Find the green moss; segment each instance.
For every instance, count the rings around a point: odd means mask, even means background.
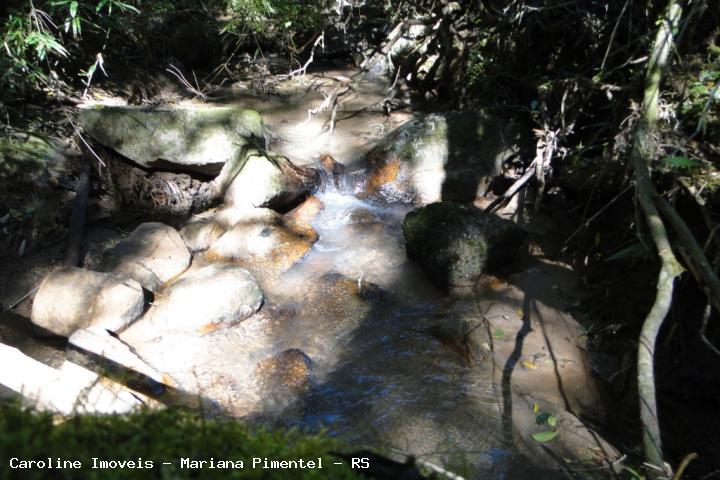
[[[2,402],[0,406],[0,478],[44,479],[49,478],[87,479],[106,478],[120,479],[151,478],[250,478],[277,479],[286,478],[317,479],[326,478],[347,479],[358,478],[345,466],[333,465],[333,458],[327,452],[343,447],[338,442],[323,434],[310,435],[294,430],[287,431],[251,428],[240,422],[224,419],[206,419],[192,411],[177,409],[139,412],[131,415],[75,416],[56,423],[50,414],[40,413],[23,408],[14,403]],[[314,459],[323,458],[323,469],[264,470],[252,467],[252,457],[266,457],[273,460]],[[49,457],[65,460],[80,460],[82,469],[23,470],[11,470],[9,462],[12,457],[24,460],[45,460]],[[244,469],[179,469],[181,457],[196,460],[240,460],[244,461]],[[135,460],[150,461],[153,465],[148,469],[92,469],[93,458],[105,460]],[[174,465],[161,465],[171,461]]]

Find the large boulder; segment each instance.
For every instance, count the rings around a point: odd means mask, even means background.
[[[460,112],[444,114],[433,114],[410,121],[388,136],[383,141],[370,151],[358,169],[351,172],[350,177],[354,179],[356,192],[359,196],[382,201],[416,203],[424,204],[444,200],[463,202],[471,202],[484,193],[485,186],[491,178],[502,173],[502,162],[517,152],[518,135],[513,125],[506,125],[501,119],[480,113]]]
[[[191,256],[180,234],[173,228],[165,224],[154,222],[140,224],[128,237],[126,237],[105,253],[99,270],[121,274],[138,281],[143,287],[151,291],[156,291],[164,284],[177,276],[187,269],[190,264]]]
[[[94,326],[115,332],[121,331],[142,314],[144,306],[144,294],[141,286],[137,281],[112,274],[95,272],[73,267],[58,270],[47,276],[41,284],[33,302],[31,321],[36,325],[54,334],[67,337],[79,329]]]
[[[236,156],[242,150],[249,147],[265,148],[267,131],[260,115],[255,111],[232,107],[177,107],[149,110],[144,108],[116,106],[94,106],[80,111],[80,123],[87,134],[104,146],[113,150],[145,168],[158,168],[166,170],[192,170],[208,174],[217,174],[225,163]]]
[[[232,178],[226,189],[221,183],[225,182],[226,171],[222,172],[216,181],[218,191],[224,191],[224,204],[235,207],[255,207],[270,208],[282,211],[316,189],[320,181],[320,172],[314,168],[297,166],[285,157],[265,151],[255,150],[248,150],[240,156],[236,175],[226,175]]]
[[[204,334],[220,328],[231,326],[256,312],[263,303],[263,294],[254,278],[246,269],[230,264],[213,264],[198,269],[189,271],[168,288],[157,302],[155,309],[150,312],[148,323],[152,330],[160,334],[171,332],[183,332]]]
[[[447,290],[457,287],[474,285],[483,272],[511,261],[526,238],[525,232],[514,223],[483,211],[475,207],[446,202],[439,202],[415,209],[406,216],[403,227],[408,257],[418,262],[434,284]]]

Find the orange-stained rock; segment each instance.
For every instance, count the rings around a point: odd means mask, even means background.
[[[205,259],[211,262],[226,261],[232,261],[241,265],[251,271],[262,285],[266,285],[303,258],[318,239],[318,234],[310,225],[299,221],[295,222],[286,221],[281,215],[272,212],[270,217],[261,219],[240,220],[229,230],[217,240],[205,254]]]
[[[264,386],[273,389],[287,389],[297,393],[302,392],[308,389],[312,382],[312,361],[305,353],[298,349],[293,348],[281,352],[265,359],[258,363],[254,372],[255,378]]]
[[[321,200],[320,200],[314,195],[309,197],[300,205],[285,215],[284,222],[288,227],[296,231],[303,232],[311,236],[313,235],[311,231],[315,232],[312,228],[311,223],[325,207]]]
[[[392,158],[384,162],[372,162],[374,168],[370,171],[367,183],[366,191],[371,194],[373,193],[377,193],[383,186],[397,181],[400,172],[401,162],[396,158]]]

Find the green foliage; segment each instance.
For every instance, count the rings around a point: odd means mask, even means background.
[[[49,414],[35,412],[11,403],[0,403],[0,478],[83,478],[87,479],[104,478],[260,478],[275,479],[288,478],[288,470],[268,470],[252,469],[251,457],[265,457],[282,460],[323,458],[323,470],[300,469],[290,471],[292,478],[313,479],[329,478],[344,479],[358,478],[345,466],[332,465],[333,458],[327,452],[341,447],[337,441],[330,439],[324,434],[305,434],[295,430],[286,431],[251,428],[237,421],[205,418],[189,410],[173,409],[153,412],[145,411],[129,415],[87,416],[75,416],[58,422]],[[84,467],[80,470],[11,470],[7,462],[13,457],[26,460],[54,458],[80,461]],[[178,469],[180,457],[198,460],[216,459],[243,460],[245,469]],[[98,470],[90,468],[93,457],[105,460],[149,460],[154,464],[151,470],[131,469]],[[162,465],[163,461],[173,462],[172,466]]]
[[[0,97],[5,101],[60,86],[62,81],[63,62],[84,53],[76,41],[88,31],[108,37],[117,12],[134,15],[140,12],[134,5],[118,0],[81,1],[73,0],[40,0],[20,7],[9,8],[7,17],[3,19],[2,40],[4,48],[0,49],[0,67],[4,72],[0,78]],[[71,35],[72,40],[65,37]]]
[[[300,2],[296,0],[225,0],[221,5],[227,16],[222,31],[236,38],[240,44],[250,44],[254,42],[275,42],[283,47],[293,47],[295,43],[295,36],[311,34],[322,29],[324,22],[323,14],[326,2],[322,1],[314,2]]]

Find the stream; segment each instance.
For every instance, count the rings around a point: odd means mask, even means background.
[[[537,245],[498,277],[491,276],[466,296],[449,297],[433,286],[417,264],[407,259],[401,222],[414,205],[375,202],[358,198],[357,185],[363,174],[352,168],[374,144],[417,114],[403,109],[386,116],[378,106],[387,93],[387,83],[355,79],[339,110],[334,131],[330,136],[327,111],[309,118],[308,111],[323,101],[322,88],[334,88],[357,72],[341,70],[313,74],[302,80],[277,82],[269,93],[256,91],[248,84],[238,84],[212,95],[211,103],[256,109],[273,133],[272,148],[300,165],[311,164],[327,153],[352,172],[336,182],[326,180],[311,199],[318,205],[310,222],[319,237],[302,259],[278,277],[255,275],[265,297],[262,311],[232,327],[190,338],[172,334],[149,336],[138,321],[119,335],[148,365],[158,365],[173,378],[196,378],[194,389],[224,414],[262,423],[316,430],[323,428],[352,444],[366,445],[392,455],[410,455],[477,479],[567,478],[561,467],[548,467],[549,461],[529,462],[528,456],[542,454],[542,447],[528,440],[529,432],[536,431],[535,418],[539,408],[555,412],[568,440],[560,442],[556,455],[594,458],[596,448],[574,438],[582,434],[579,420],[564,410],[600,417],[602,408],[581,349],[583,330],[567,312],[576,294],[577,277],[568,267],[544,254]],[[256,365],[279,352],[290,352],[311,370],[311,382],[290,392],[257,385]],[[192,257],[191,272],[217,260],[198,252]],[[526,224],[538,241],[553,228]],[[99,244],[91,230],[87,241]],[[491,340],[478,334],[489,331]]]

